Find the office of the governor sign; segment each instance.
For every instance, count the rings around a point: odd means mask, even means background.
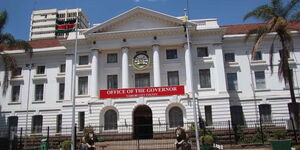
[[[101,99],[112,98],[130,98],[143,97],[162,96],[179,95],[183,95],[185,94],[184,90],[184,86],[166,86],[164,87],[154,87],[138,88],[134,88],[118,89],[114,89],[100,90],[100,94],[99,98]]]

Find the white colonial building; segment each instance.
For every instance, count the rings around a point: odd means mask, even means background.
[[[76,66],[76,122],[80,130],[87,125],[98,126],[104,126],[104,130],[117,130],[117,125],[168,124],[169,128],[181,125],[185,122],[194,122],[191,89],[191,85],[195,86],[196,96],[202,117],[210,126],[215,122],[232,120],[236,122],[246,120],[253,120],[261,117],[265,119],[285,119],[289,118],[287,103],[291,102],[289,90],[283,81],[279,80],[277,73],[279,60],[280,43],[276,43],[273,63],[275,72],[271,74],[269,59],[269,52],[270,42],[274,34],[269,34],[270,40],[264,42],[254,60],[251,59],[252,42],[244,42],[245,33],[260,24],[254,24],[219,26],[216,19],[209,19],[189,20],[189,27],[192,48],[188,48],[182,18],[170,16],[162,13],[140,7],[136,7],[107,21],[87,29],[81,29],[78,36],[78,52]],[[56,132],[61,132],[59,127],[71,127],[72,111],[72,103],[71,98],[72,66],[74,59],[75,33],[70,33],[68,39],[33,40],[29,42],[34,47],[32,61],[33,67],[30,72],[30,60],[23,50],[8,50],[4,52],[15,56],[20,69],[17,75],[10,80],[10,85],[6,94],[0,93],[1,101],[1,127],[10,125],[25,128],[27,110],[28,108],[28,127],[33,132],[40,132],[39,127],[44,126],[58,127]],[[121,98],[101,98],[100,90],[113,89],[127,89],[143,87],[156,87],[179,86],[184,86],[184,94]],[[296,97],[299,101],[300,68],[298,60],[300,56],[300,37],[298,31],[293,32],[295,51],[290,53],[289,63],[293,71]],[[3,83],[4,70],[1,64],[0,77],[0,82]],[[300,30],[300,24],[292,24],[290,28],[296,30]],[[194,85],[189,77],[190,72],[194,77]]]

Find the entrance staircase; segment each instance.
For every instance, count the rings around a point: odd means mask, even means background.
[[[143,139],[141,140],[135,140],[117,141],[112,141],[98,142],[94,145],[96,145],[96,150],[175,150],[176,148],[174,143],[176,142],[176,139]]]

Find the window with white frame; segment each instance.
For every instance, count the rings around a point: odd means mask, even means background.
[[[59,100],[63,100],[64,98],[65,87],[65,83],[59,83]]]
[[[89,63],[89,56],[87,55],[82,55],[84,56],[79,56],[79,65],[88,65]]]
[[[255,77],[256,89],[265,89],[266,87],[265,79],[265,75],[264,71],[255,71]]]
[[[197,57],[208,57],[209,55],[208,51],[208,47],[197,47]]]
[[[169,111],[169,124],[170,128],[181,127],[183,126],[183,113],[181,109],[182,108],[180,108],[176,106],[174,107],[172,107]]]
[[[178,58],[177,53],[177,49],[167,49],[166,52],[166,58],[169,59],[177,59]]]
[[[262,55],[261,51],[256,51],[254,56],[253,59],[254,60],[262,60]]]
[[[118,57],[117,53],[109,53],[111,54],[107,54],[107,63],[117,63],[118,61]]]
[[[61,64],[60,67],[60,73],[65,73],[65,64]]]
[[[118,76],[116,75],[108,75],[107,78],[107,89],[117,89],[118,87]]]
[[[8,117],[8,126],[9,132],[13,132],[11,131],[17,132],[18,122],[18,117],[16,116],[12,116]]]
[[[205,117],[206,125],[211,126],[213,124],[212,117],[212,109],[211,105],[204,106],[205,108]]]
[[[135,87],[150,87],[150,73],[137,73],[139,74],[135,74]]]
[[[42,115],[34,115],[36,116],[32,116],[32,131],[31,129],[32,133],[41,133],[42,131],[43,117]]]
[[[78,112],[78,124],[79,126],[78,127],[79,131],[83,131],[85,124],[85,112]]]
[[[167,71],[168,81],[168,85],[170,86],[179,85],[179,78],[178,71],[169,71],[168,73]]]
[[[233,53],[226,53],[225,52],[224,57],[225,62],[235,62],[235,54]]]
[[[36,84],[35,87],[35,101],[43,101],[44,88],[44,84]]]
[[[43,66],[37,66],[36,74],[45,74],[45,66],[41,65]]]
[[[58,114],[60,115],[57,115],[56,120],[56,133],[61,133],[62,127],[62,114]]]
[[[271,114],[271,105],[269,104],[261,104],[260,106],[259,104],[259,109],[260,117],[263,123],[270,122],[271,122],[272,119]]]
[[[105,112],[104,117],[104,130],[116,130],[117,128],[117,112],[114,110],[109,110]]]
[[[86,76],[82,77],[79,77],[78,80],[78,95],[87,95],[88,93],[88,77]]]
[[[200,87],[203,88],[211,88],[211,80],[210,73],[210,69],[203,69],[199,70],[199,71]]]
[[[10,101],[14,102],[18,102],[20,97],[20,85],[14,85],[16,86],[12,86],[12,100]]]
[[[238,90],[238,84],[237,77],[237,73],[227,73],[227,82],[228,90]]]

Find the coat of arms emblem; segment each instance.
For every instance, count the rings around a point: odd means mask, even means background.
[[[138,70],[143,70],[147,68],[149,66],[150,62],[149,56],[145,53],[140,53],[136,54],[133,58],[133,62],[132,63],[134,68]]]

